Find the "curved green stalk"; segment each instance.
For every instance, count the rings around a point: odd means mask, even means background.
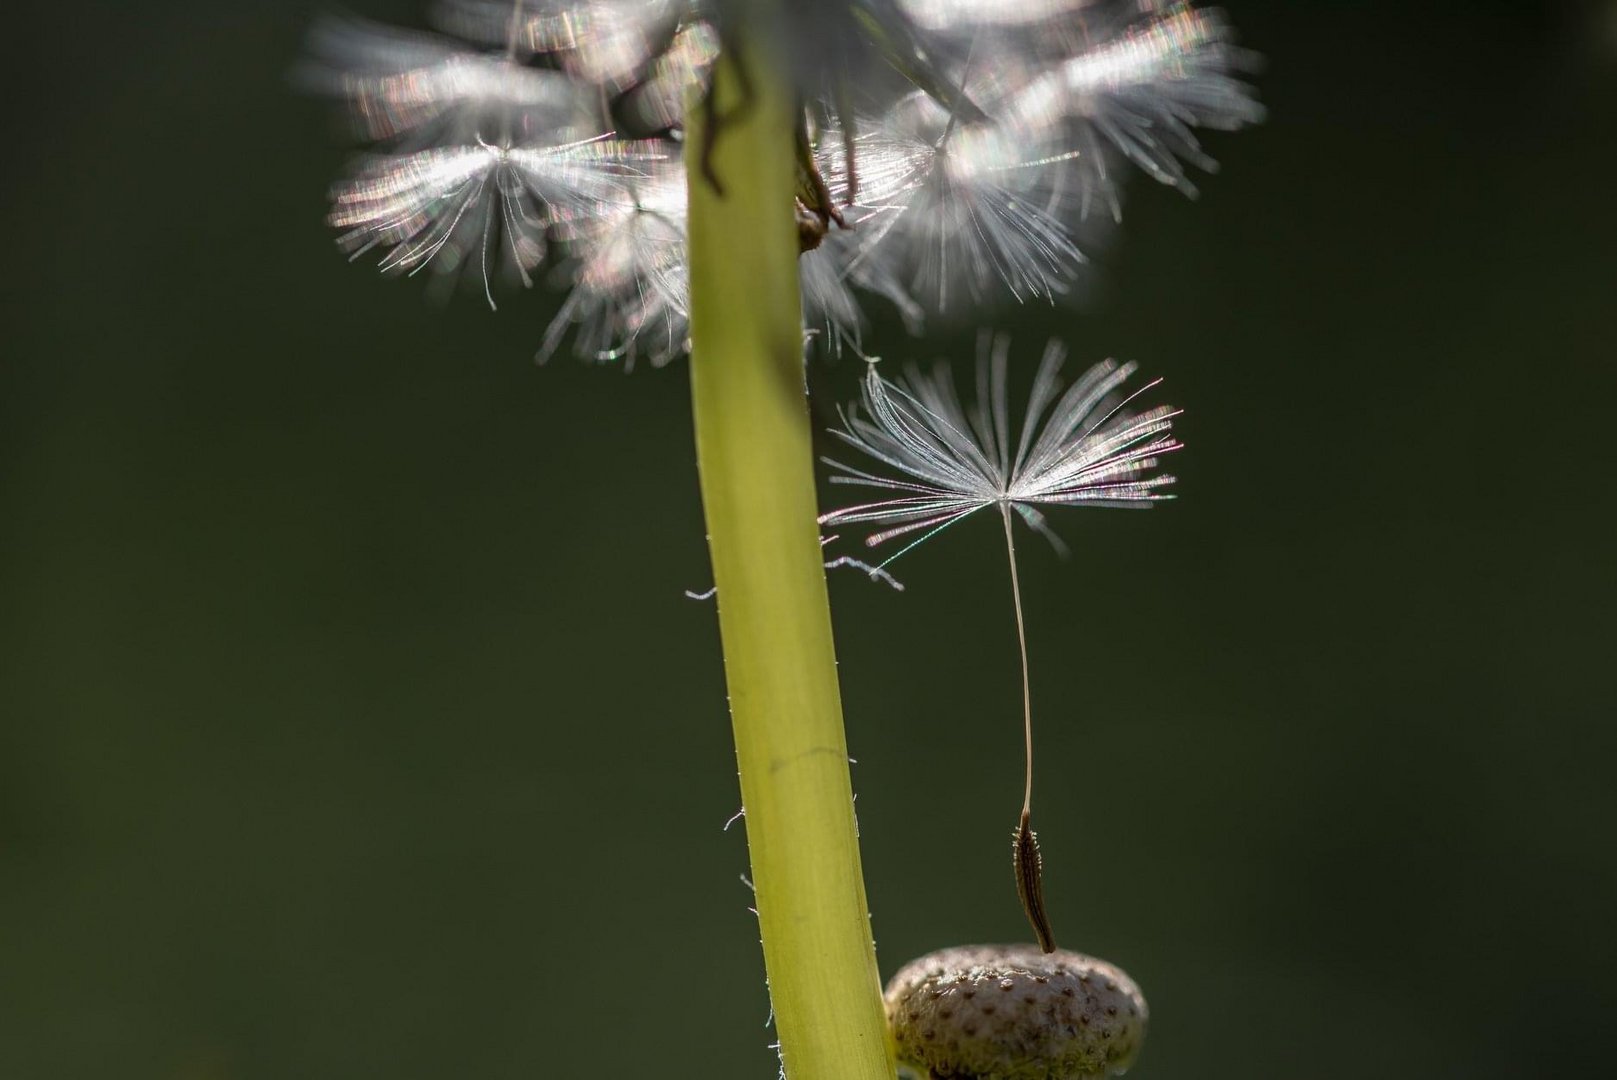
[[[687,140],[693,407],[698,455],[757,910],[783,1064],[788,1080],[890,1080],[894,1075],[862,878],[816,510],[797,271],[798,243],[792,200],[795,183],[793,95],[781,76],[782,65],[756,34],[758,20],[777,13],[776,1],[749,5],[747,28],[756,35],[742,46],[744,79],[738,79],[735,53],[727,51],[715,72],[717,131],[708,164],[723,186],[722,195],[704,178],[705,110],[693,104]]]

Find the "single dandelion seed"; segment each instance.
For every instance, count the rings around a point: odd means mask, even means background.
[[[1033,757],[1030,671],[1012,513],[1064,551],[1038,506],[1147,507],[1173,496],[1163,491],[1175,478],[1157,471],[1161,457],[1182,448],[1170,431],[1178,410],[1165,405],[1134,412],[1134,401],[1160,383],[1157,379],[1126,395],[1123,390],[1136,365],[1105,360],[1063,390],[1059,374],[1066,350],[1056,341],[1046,347],[1013,448],[1007,393],[1008,338],[983,339],[977,371],[977,399],[969,410],[963,405],[947,368],[940,365],[929,377],[913,369],[894,383],[881,377],[872,363],[863,387],[862,406],[841,412],[842,427],[832,433],[891,471],[890,476],[825,459],[835,471],[831,483],[873,488],[891,495],[822,514],[821,525],[869,524],[877,529],[866,540],[871,547],[902,538],[909,542],[876,567],[882,570],[911,549],[983,508],[999,508],[1006,543],[1022,677],[1025,794],[1013,840],[1013,870],[1023,907],[1045,952],[1056,948],[1042,892],[1042,864],[1031,820]]]
[[[630,85],[639,70],[664,49],[684,11],[695,5],[679,0],[437,0],[432,19],[445,30],[468,39],[494,44],[510,41],[517,52],[545,56],[557,62],[571,75],[611,90]]]
[[[547,230],[553,221],[607,195],[639,169],[640,152],[630,145],[601,136],[555,146],[527,146],[484,142],[376,157],[363,164],[356,176],[335,187],[328,221],[341,230],[338,245],[354,258],[377,247],[389,249],[379,262],[384,271],[414,273],[432,263],[441,272],[458,275],[476,257],[486,298],[493,309],[492,266],[502,253],[525,287],[532,284],[531,272],[545,257]]]
[[[1096,4],[1096,0],[900,0],[900,7],[921,27],[936,32],[958,32],[963,25],[980,29],[1000,27],[1031,27],[1055,18],[1072,18],[1082,9]]]
[[[685,103],[707,83],[711,68],[718,55],[720,42],[717,29],[706,21],[693,21],[681,27],[673,36],[666,49],[648,65],[645,78],[625,93],[617,111],[629,130],[646,133],[682,128]]]
[[[1233,33],[1221,12],[1174,4],[1169,11],[1144,22],[1107,27],[1098,24],[1068,32],[1075,55],[1046,69],[995,103],[996,114],[1012,130],[1051,132],[1045,138],[1079,147],[1096,172],[1089,183],[1100,188],[1116,214],[1117,203],[1100,145],[1102,141],[1151,177],[1193,196],[1197,190],[1186,174],[1183,161],[1211,173],[1218,164],[1202,149],[1194,129],[1234,130],[1262,121],[1266,111],[1237,73],[1256,66],[1256,55],[1232,44]]]
[[[558,219],[558,231],[574,258],[562,270],[572,288],[546,331],[537,356],[547,361],[572,333],[573,352],[581,358],[605,362],[646,355],[656,367],[684,352],[688,338],[689,282],[686,249],[686,186],[682,166],[676,160],[657,163],[593,199],[576,205]]]
[[[573,80],[564,73],[527,67],[515,60],[510,49],[500,52],[483,51],[429,34],[397,29],[350,17],[323,16],[315,22],[307,57],[293,75],[308,90],[346,99],[358,129],[372,139],[393,139],[439,128],[490,128],[513,121],[519,128],[546,131],[574,126],[583,120],[589,99],[581,96]]]
[[[899,314],[910,334],[920,334],[924,321],[924,311],[909,294],[886,261],[857,259],[857,251],[862,239],[858,231],[839,229],[829,232],[817,249],[802,253],[799,262],[804,322],[807,334],[820,335],[827,352],[839,356],[845,346],[861,356],[866,323],[865,312],[855,291],[887,300]],[[851,222],[864,213],[864,208],[851,208],[847,219]]]
[[[916,92],[881,118],[863,121],[853,143],[856,174],[846,166],[847,155],[833,151],[836,132],[821,141],[828,147],[824,171],[833,198],[859,200],[851,221],[857,242],[846,264],[849,272],[874,280],[902,281],[904,294],[922,301],[931,311],[946,312],[959,301],[982,305],[1002,290],[1016,300],[1057,298],[1086,260],[1060,213],[1064,197],[1060,156],[1029,155],[1013,130],[983,123],[961,124],[929,97]]]

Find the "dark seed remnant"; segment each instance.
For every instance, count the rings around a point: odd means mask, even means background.
[[[1031,828],[1029,815],[1024,809],[1013,835],[1013,870],[1020,899],[1026,915],[1044,953],[1053,953],[1056,948],[1053,931],[1046,909],[1042,885],[1042,857],[1039,850],[1036,833]]]

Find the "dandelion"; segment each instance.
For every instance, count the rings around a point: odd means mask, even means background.
[[[1084,33],[1068,33],[1077,46],[1075,54],[1029,81],[1001,103],[1007,126],[1030,130],[1066,130],[1066,139],[1081,149],[1079,156],[1096,164],[1093,182],[1101,186],[1116,215],[1118,203],[1099,147],[1101,140],[1156,180],[1195,196],[1197,190],[1184,171],[1184,161],[1211,173],[1218,165],[1202,148],[1193,129],[1233,130],[1261,121],[1265,112],[1236,72],[1255,66],[1255,55],[1234,46],[1228,22],[1218,10],[1198,10],[1178,3],[1167,13],[1144,23],[1103,30],[1098,40]]]
[[[373,149],[331,193],[330,222],[350,257],[377,251],[384,272],[478,277],[493,308],[496,269],[525,286],[543,279],[566,293],[537,346],[540,362],[565,348],[591,361],[662,364],[687,354],[695,325],[692,408],[731,705],[757,880],[758,916],[781,1012],[783,1071],[870,1078],[891,1074],[890,1046],[867,1001],[872,957],[847,780],[820,753],[844,745],[822,569],[849,566],[899,588],[886,569],[898,556],[984,509],[999,508],[1021,661],[1025,778],[1011,861],[1021,902],[1045,955],[1054,951],[1033,824],[1032,684],[1015,543],[1020,521],[1062,548],[1046,517],[1053,506],[1148,506],[1169,497],[1160,459],[1178,449],[1172,407],[1138,407],[1133,365],[1103,362],[1066,386],[1059,343],[1046,348],[1024,416],[1012,426],[1005,340],[986,340],[969,408],[945,368],[886,380],[873,367],[837,435],[877,464],[835,467],[833,482],[876,491],[871,500],[824,514],[820,524],[869,525],[868,544],[898,548],[883,564],[809,553],[802,524],[815,513],[800,342],[864,353],[872,301],[891,305],[912,334],[933,314],[961,315],[1005,300],[1059,302],[1077,292],[1100,231],[1119,218],[1122,179],[1135,169],[1193,195],[1192,170],[1214,168],[1200,133],[1256,123],[1262,112],[1242,74],[1251,65],[1220,13],[1169,0],[430,0],[432,35],[334,17],[317,23],[299,79],[309,89],[343,100]],[[1068,1040],[1057,1057],[1013,1056],[1007,1069],[1122,1068],[1141,1029],[1100,1023],[1108,1049]],[[998,1070],[973,1050],[983,1069],[940,1056],[932,1072]],[[1032,1035],[1043,1039],[1054,1020],[1029,1012]],[[804,761],[806,768],[778,777],[779,761]]]
[[[855,220],[857,248],[848,268],[904,281],[907,294],[923,300],[932,311],[945,311],[963,294],[972,304],[988,301],[1001,286],[1017,299],[1058,297],[1085,257],[1055,212],[1057,172],[1039,167],[1057,163],[1025,158],[1008,132],[991,125],[963,125],[929,98],[915,93],[853,141],[857,175],[843,165],[832,168],[827,182],[834,198],[852,198],[857,177],[863,215]]]
[[[1189,167],[1214,168],[1196,132],[1239,128],[1263,116],[1241,74],[1251,63],[1219,11],[1155,0],[832,0],[786,16],[794,46],[784,64],[802,103],[797,207],[803,232],[802,294],[806,331],[832,352],[861,342],[871,301],[893,304],[913,333],[928,315],[957,316],[1004,300],[1058,302],[1076,293],[1102,223],[1120,217],[1119,186],[1126,162],[1192,195]],[[551,278],[572,289],[537,350],[548,357],[568,335],[584,358],[668,360],[685,352],[687,250],[662,225],[681,219],[645,161],[682,158],[686,101],[708,101],[712,66],[738,14],[716,0],[435,0],[431,15],[441,34],[402,31],[346,17],[319,20],[299,76],[305,86],[346,100],[363,134],[386,144],[335,192],[331,220],[349,254],[383,248],[383,269],[413,273],[429,265],[451,277],[476,268],[492,307],[494,264],[526,286],[549,259]],[[706,176],[711,138],[695,152]]]
[[[848,242],[838,234],[829,234],[817,249],[803,253],[799,261],[800,287],[806,336],[823,335],[832,350],[839,353],[844,342],[859,348],[865,324],[864,314],[845,269],[845,255],[836,248]]]
[[[884,277],[903,281],[908,292],[934,312],[987,304],[1000,295],[1051,302],[1069,294],[1084,264],[1090,215],[1101,206],[1115,222],[1121,217],[1119,158],[1192,196],[1196,193],[1185,163],[1210,171],[1217,167],[1195,136],[1196,128],[1232,130],[1260,120],[1264,112],[1238,75],[1254,58],[1236,47],[1224,16],[1181,4],[1083,4],[1060,0],[1032,3],[913,0],[905,6],[918,23],[965,44],[951,77],[963,97],[981,105],[981,115],[969,116],[934,94],[914,91],[874,118],[862,118],[857,137],[833,131],[820,141],[819,164],[835,197],[866,208],[853,227],[860,236],[847,270],[882,263]]]
[[[527,67],[516,61],[509,51],[486,52],[429,34],[406,31],[357,19],[327,16],[317,21],[310,37],[309,56],[295,76],[309,90],[346,99],[357,126],[370,139],[388,139],[420,133],[436,126],[506,128],[544,132],[570,128],[582,121],[584,104],[573,80],[563,73]]]
[[[433,263],[446,274],[458,274],[476,259],[488,303],[493,309],[492,266],[497,258],[509,264],[525,286],[532,284],[531,271],[545,258],[547,229],[557,218],[605,198],[621,179],[636,170],[637,153],[631,145],[595,138],[549,147],[483,143],[377,157],[362,167],[358,175],[335,188],[329,222],[340,229],[339,244],[352,258],[378,247],[388,248],[379,265],[384,271],[413,273]]]
[[[804,325],[808,336],[820,336],[829,352],[839,356],[845,344],[861,355],[866,316],[859,293],[884,299],[897,311],[910,333],[919,333],[924,323],[924,311],[883,260],[859,260],[857,249],[862,235],[855,230],[837,230],[828,234],[817,249],[802,254],[799,263]],[[866,213],[861,207],[850,210],[849,221],[858,221]]]
[[[630,84],[642,68],[665,47],[688,3],[672,0],[439,0],[434,11],[434,22],[453,34],[489,44],[506,44],[514,51],[553,58],[573,75],[589,83],[611,89],[620,89]]]
[[[940,366],[928,377],[913,370],[895,383],[882,378],[873,364],[862,388],[863,416],[856,407],[841,414],[842,427],[832,433],[897,475],[882,475],[826,458],[835,472],[831,482],[891,492],[890,496],[822,514],[821,525],[875,525],[869,546],[921,534],[877,567],[883,569],[912,548],[980,510],[997,506],[1003,522],[1022,671],[1025,770],[1023,803],[1014,837],[1013,867],[1024,908],[1046,953],[1056,947],[1043,901],[1037,838],[1031,827],[1033,756],[1029,663],[1013,528],[1013,513],[1061,548],[1039,507],[1065,506],[1149,507],[1172,496],[1163,491],[1175,478],[1156,471],[1162,457],[1182,448],[1171,432],[1177,409],[1164,405],[1133,412],[1135,399],[1160,384],[1157,379],[1126,395],[1122,389],[1136,370],[1132,363],[1101,362],[1063,390],[1059,374],[1066,350],[1056,341],[1046,347],[1012,451],[1007,388],[1008,338],[985,339],[977,371],[977,398],[971,410],[963,406],[948,369]]]
[[[666,49],[651,63],[643,80],[623,94],[616,110],[630,130],[647,133],[674,130],[682,126],[685,103],[706,81],[711,68],[719,53],[719,36],[715,27],[706,21],[695,21],[682,26],[672,37]]]
[[[646,354],[654,365],[660,365],[685,351],[688,336],[689,280],[686,253],[686,189],[683,171],[677,162],[662,162],[606,191],[599,199],[580,207],[576,217],[559,222],[559,230],[574,252],[569,294],[546,332],[537,357],[542,361],[551,358],[571,331],[575,355],[603,362]]]
[[[1178,411],[1164,405],[1133,413],[1128,406],[1161,382],[1154,380],[1122,398],[1119,391],[1137,369],[1135,364],[1102,361],[1063,391],[1060,375],[1066,349],[1054,340],[1046,347],[1020,427],[1015,455],[1010,455],[1007,388],[1009,339],[1000,337],[984,341],[977,373],[978,400],[969,412],[961,402],[947,367],[940,366],[927,376],[913,369],[894,383],[882,377],[873,363],[863,384],[862,407],[843,411],[837,437],[905,477],[882,477],[827,458],[837,472],[831,482],[901,492],[894,497],[835,510],[822,517],[821,524],[874,524],[883,526],[866,540],[872,546],[925,529],[925,534],[886,561],[890,562],[971,513],[994,506],[1017,516],[1059,546],[1037,506],[1075,505],[1141,508],[1173,496],[1160,489],[1172,484],[1174,477],[1153,472],[1162,456],[1182,448],[1170,431]]]
[[[1034,26],[1059,17],[1072,17],[1081,10],[1095,5],[1097,0],[901,0],[901,7],[918,25],[935,32],[959,32],[962,25],[977,29],[999,27],[1023,27]]]
[[[543,279],[567,291],[536,350],[541,361],[565,347],[586,360],[663,363],[687,353],[695,322],[692,411],[732,707],[771,983],[780,991],[783,1068],[824,1075],[892,1075],[868,996],[872,955],[846,777],[817,754],[844,745],[823,588],[823,567],[852,566],[884,581],[892,559],[980,510],[997,507],[1005,536],[1022,671],[1025,782],[1012,856],[1020,899],[1045,953],[1054,949],[1031,818],[1033,766],[1030,673],[1015,545],[1015,517],[1061,547],[1045,516],[1051,506],[1147,506],[1169,497],[1158,461],[1175,449],[1172,408],[1136,408],[1132,364],[1101,363],[1065,387],[1060,345],[1047,347],[1023,420],[1013,431],[1007,398],[1007,343],[987,341],[969,410],[945,370],[887,380],[873,369],[837,435],[878,464],[837,466],[833,482],[872,488],[878,497],[825,514],[821,523],[871,526],[870,544],[900,547],[878,566],[807,551],[803,524],[815,511],[799,341],[863,353],[871,298],[892,305],[913,334],[930,314],[960,315],[1005,298],[1056,302],[1075,293],[1098,228],[1116,219],[1127,164],[1190,193],[1189,169],[1213,167],[1199,132],[1237,128],[1261,117],[1223,16],[1165,0],[532,0],[431,0],[435,35],[328,18],[316,27],[301,82],[346,102],[373,151],[333,190],[329,221],[350,257],[377,251],[383,271],[452,280],[476,271],[492,308],[496,267],[526,286]],[[775,775],[780,761],[811,762],[789,782]]]

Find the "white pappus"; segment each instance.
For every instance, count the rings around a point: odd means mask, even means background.
[[[822,525],[866,524],[877,529],[866,541],[872,546],[917,533],[921,535],[873,569],[880,572],[904,552],[982,509],[998,507],[1004,530],[1021,664],[1023,709],[1024,794],[1013,842],[1013,871],[1024,910],[1044,952],[1054,951],[1055,941],[1043,898],[1041,855],[1031,821],[1033,754],[1029,658],[1013,529],[1013,512],[1060,547],[1037,506],[1148,507],[1171,496],[1162,491],[1174,478],[1156,470],[1162,456],[1182,448],[1171,432],[1178,410],[1165,405],[1132,412],[1133,401],[1159,383],[1155,380],[1126,395],[1122,390],[1136,367],[1105,360],[1063,390],[1058,374],[1066,350],[1054,341],[1046,348],[1018,431],[1011,430],[1007,392],[1008,338],[985,338],[977,370],[977,396],[970,409],[963,405],[946,367],[925,376],[914,370],[894,383],[881,377],[872,363],[863,387],[862,408],[848,408],[834,434],[890,470],[886,475],[826,459],[835,471],[831,482],[873,488],[886,493],[884,498],[831,511],[819,517]]]

